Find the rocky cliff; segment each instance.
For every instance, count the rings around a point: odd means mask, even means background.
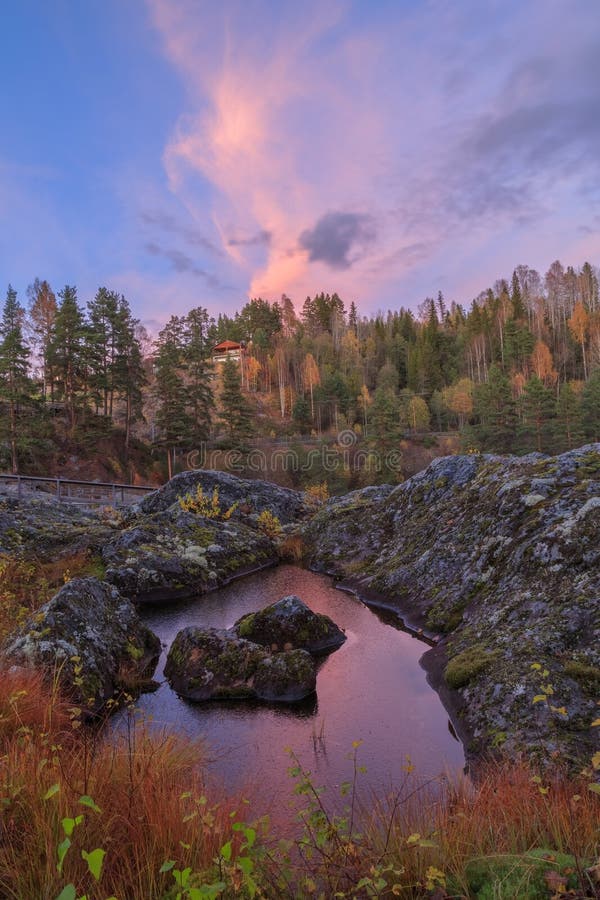
[[[600,675],[600,445],[590,445],[553,458],[534,455],[519,458],[472,455],[441,458],[399,487],[368,488],[329,502],[305,528],[312,568],[345,579],[364,599],[389,605],[440,642],[424,659],[432,681],[455,716],[455,721],[471,755],[495,748],[547,758],[581,759],[598,747],[600,729],[590,724],[599,714]]]

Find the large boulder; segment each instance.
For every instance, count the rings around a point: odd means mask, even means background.
[[[341,577],[365,599],[395,607],[409,623],[440,639],[437,648],[426,655],[424,664],[454,713],[459,704],[469,753],[482,753],[496,747],[545,760],[560,757],[585,761],[600,745],[600,729],[590,726],[596,717],[600,674],[600,443],[550,458],[537,454],[517,458],[475,454],[440,458],[401,485],[380,492],[367,489],[330,501],[303,529],[312,568]],[[551,685],[555,693],[544,692],[543,685]]]
[[[254,527],[238,520],[205,517],[182,509],[176,504],[165,510],[135,518],[130,525],[113,536],[103,547],[102,555],[106,570],[106,578],[123,593],[139,602],[154,602],[199,595],[215,589],[242,575],[273,564],[278,560],[277,549],[273,540]]]
[[[4,665],[40,668],[52,679],[57,678],[62,689],[81,705],[85,714],[97,713],[111,700],[119,697],[123,692],[134,693],[149,683],[160,656],[160,640],[140,620],[132,603],[120,595],[116,588],[94,578],[77,578],[69,582],[8,638],[2,651]]]
[[[99,511],[59,502],[51,494],[35,497],[25,496],[21,498],[0,495],[0,553],[26,555],[34,552],[36,559],[53,559],[64,554],[89,551],[95,554],[116,531],[116,526]]]
[[[205,496],[212,497],[213,491],[217,488],[221,508],[225,510],[237,503],[244,515],[259,514],[266,510],[272,512],[282,524],[291,523],[310,511],[302,493],[266,481],[242,479],[226,472],[199,469],[184,472],[175,476],[166,484],[156,491],[147,495],[139,504],[135,511],[142,514],[150,514],[166,510],[182,497],[196,493],[198,487],[202,488]]]
[[[326,654],[340,647],[346,639],[344,632],[326,615],[315,613],[297,596],[291,594],[257,612],[248,614],[242,617],[233,625],[238,636],[270,648],[273,652],[295,649],[303,649],[314,655]]]
[[[316,673],[310,654],[301,650],[272,654],[257,644],[238,637],[233,631],[209,628],[188,627],[179,632],[170,648],[164,672],[172,688],[182,697],[194,701],[233,699],[252,699],[273,702],[298,702],[314,692],[316,684]]]

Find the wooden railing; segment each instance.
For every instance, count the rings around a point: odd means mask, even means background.
[[[94,482],[60,478],[54,478],[8,474],[0,474],[0,492],[21,498],[51,494],[59,502],[75,503],[85,505],[99,505],[126,506],[137,501],[146,494],[155,490],[154,486],[116,483]]]

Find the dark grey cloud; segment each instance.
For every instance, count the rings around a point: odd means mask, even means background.
[[[153,242],[148,242],[144,245],[147,252],[152,256],[162,258],[166,260],[170,263],[173,270],[179,273],[188,273],[205,281],[208,287],[216,289],[222,289],[226,287],[216,276],[197,265],[191,257],[179,250],[171,248],[162,247]]]
[[[198,229],[193,226],[179,222],[175,217],[164,211],[157,210],[155,211],[143,211],[140,216],[142,222],[148,225],[155,226],[161,230],[168,233],[183,238],[189,245],[201,247],[217,257],[223,258],[224,254],[222,250],[209,239]]]
[[[271,243],[272,237],[272,232],[268,230],[262,230],[257,233],[246,238],[240,237],[231,237],[228,241],[228,246],[267,246]]]
[[[375,240],[376,234],[375,222],[371,215],[338,211],[325,213],[313,227],[302,232],[299,238],[300,247],[308,253],[310,261],[320,261],[335,269],[348,269],[364,252],[365,248]]]

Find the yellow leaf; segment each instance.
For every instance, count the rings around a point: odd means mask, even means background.
[[[547,700],[547,696],[544,694],[539,694],[535,696],[534,697],[532,703],[535,704],[539,702],[544,702]]]
[[[409,836],[406,841],[407,845],[412,845],[418,843],[421,837],[420,833],[414,833],[410,835]]]
[[[593,720],[590,727],[600,727],[600,718]]]
[[[600,769],[600,752],[596,752],[592,757],[591,762],[594,769],[596,770]]]

